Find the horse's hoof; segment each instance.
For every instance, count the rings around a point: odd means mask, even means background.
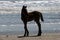
[[[36,36],[40,36],[42,35],[38,35]]]
[[[26,36],[25,34],[24,37]]]
[[[41,36],[41,34],[36,35],[39,36]]]

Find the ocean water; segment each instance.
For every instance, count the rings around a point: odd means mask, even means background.
[[[24,26],[22,21],[21,20],[21,15],[19,14],[0,14],[0,34],[23,34],[24,32]],[[56,13],[43,13],[44,21],[45,22],[41,22],[42,32],[45,33],[54,33],[57,32],[55,33],[60,32],[60,20],[59,16],[60,18],[60,13],[54,14]],[[28,22],[27,26],[29,27],[27,27],[30,33],[30,34],[34,34],[38,33],[38,28],[37,24],[33,21],[29,22]]]
[[[17,34],[17,35],[24,34],[24,25],[23,25],[23,22],[21,21],[21,8],[22,8],[22,6],[24,3],[23,3],[23,1],[20,1],[18,2],[18,1],[16,1],[14,3],[10,1],[0,1],[0,34],[5,34],[5,35],[12,34],[14,35],[15,34],[16,35]],[[41,28],[42,28],[42,31],[43,33],[57,33],[60,32],[60,13],[57,7],[59,7],[60,5],[57,5],[57,4],[60,4],[58,1],[57,2],[54,1],[54,2],[53,1],[38,1],[36,2],[36,1],[27,1],[26,4],[24,4],[28,6],[27,10],[28,9],[28,11],[33,11],[33,10],[41,11],[43,15],[43,18],[44,18],[44,22],[41,22]],[[30,33],[30,34],[37,34],[38,33],[38,27],[37,24],[34,21],[28,22],[27,27]],[[52,8],[52,12],[51,9],[48,9],[48,8]],[[38,10],[37,7],[39,7]],[[57,9],[54,11],[54,9]],[[44,8],[46,8],[45,10]],[[34,8],[34,7],[36,7]],[[42,7],[40,8],[40,7]],[[47,7],[49,7],[47,8]],[[48,11],[48,10],[50,10]],[[2,3],[2,4],[1,4]],[[51,3],[52,3],[52,4]],[[31,5],[30,5],[31,4]],[[57,5],[57,6],[56,6]],[[55,7],[54,7],[55,6]],[[54,7],[54,8],[53,7]],[[36,9],[35,9],[36,8]],[[41,10],[40,10],[41,9]],[[43,10],[42,9],[43,9]]]

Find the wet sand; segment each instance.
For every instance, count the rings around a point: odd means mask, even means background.
[[[42,36],[35,36],[23,37],[22,36],[19,38],[18,39],[18,35],[0,35],[0,40],[60,40],[60,33],[48,33],[46,34],[42,34]]]

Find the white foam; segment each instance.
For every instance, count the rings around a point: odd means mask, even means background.
[[[56,23],[41,23],[44,24],[60,24],[60,22]]]
[[[9,1],[0,1],[0,4],[7,6],[9,5],[12,6],[10,5],[22,4],[28,4],[39,3],[41,4],[44,3],[42,4],[49,3],[47,4],[52,3],[60,3],[60,1],[24,1],[26,2],[22,1],[17,1],[13,2]]]
[[[0,25],[1,26],[8,26],[6,25]]]
[[[48,7],[46,7],[44,6],[45,4],[48,4],[48,5],[51,4],[51,5],[54,5],[55,3],[57,4],[60,3],[60,1],[15,1],[15,2],[11,2],[11,1],[0,1],[0,10],[2,10],[2,11],[0,11],[0,14],[4,14],[5,13],[6,14],[7,13],[11,14],[11,13],[20,13],[21,7],[22,7],[22,5],[27,4],[27,5],[31,5],[32,6],[32,8],[30,7],[31,10],[35,10],[35,8],[37,9],[37,12],[38,10],[41,11],[42,10],[42,12],[48,11],[48,12],[51,12],[51,9],[54,10],[56,9],[56,11],[53,11],[53,12],[56,12],[57,10],[60,10],[60,7],[58,8],[58,7],[54,7],[54,6],[51,7],[48,6]],[[13,10],[9,12],[9,11],[5,11],[5,10]],[[20,4],[21,6],[19,6]],[[33,8],[35,6],[35,8]],[[42,4],[40,5],[40,4]],[[43,5],[41,6],[41,5]],[[38,6],[36,7],[36,6]],[[40,7],[38,8],[38,7]],[[39,4],[38,3],[39,3]],[[38,5],[37,5],[38,4]],[[17,6],[16,6],[17,5]],[[40,6],[39,6],[40,5]],[[43,7],[42,6],[43,6]],[[32,9],[33,8],[33,9]],[[3,11],[4,10],[4,11]],[[58,12],[59,12],[59,11]]]

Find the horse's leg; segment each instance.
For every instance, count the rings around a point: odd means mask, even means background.
[[[24,36],[28,36],[29,34],[27,27],[27,22],[24,22],[24,27],[25,31]]]
[[[42,34],[41,29],[41,25],[39,20],[35,20],[36,24],[37,22],[38,28],[38,35],[36,36],[41,36],[41,32]]]

